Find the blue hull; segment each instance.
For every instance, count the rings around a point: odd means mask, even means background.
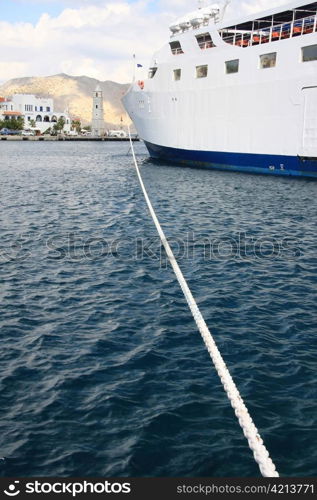
[[[317,159],[305,159],[295,156],[233,153],[204,151],[186,150],[167,147],[157,145],[144,141],[151,157],[156,159],[193,166],[205,168],[211,168],[220,170],[245,172],[262,174],[294,176],[300,176],[313,178],[317,178]]]

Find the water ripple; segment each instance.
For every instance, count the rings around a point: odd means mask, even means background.
[[[1,297],[0,338],[0,457],[0,476],[255,476],[259,473],[160,245],[145,205],[126,144],[94,143],[1,143],[0,171],[1,229],[0,251]],[[144,179],[157,212],[192,289],[237,384],[281,474],[289,476],[314,476],[317,467],[316,354],[316,182],[197,170],[156,164],[148,160],[142,144],[136,145]]]

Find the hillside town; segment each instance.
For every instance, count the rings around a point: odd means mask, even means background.
[[[55,136],[59,135],[68,136],[80,136],[102,138],[106,136],[116,138],[126,138],[127,134],[123,129],[122,125],[114,130],[106,130],[105,120],[104,122],[103,92],[98,84],[92,95],[92,116],[91,125],[82,126],[80,118],[71,116],[67,108],[64,112],[56,111],[55,106],[54,99],[50,97],[42,97],[32,94],[16,93],[9,97],[0,97],[0,135],[5,136],[41,136],[45,135],[50,136]]]

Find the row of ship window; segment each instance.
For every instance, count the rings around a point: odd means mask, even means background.
[[[276,51],[271,53],[263,54],[259,56],[259,65],[260,69],[272,68],[276,66],[277,56]],[[317,60],[317,45],[310,45],[302,48],[302,62],[307,62]],[[233,59],[225,62],[225,70],[226,74],[233,74],[239,72],[239,59]],[[207,77],[208,73],[208,65],[201,65],[196,67],[196,78],[203,78]],[[179,81],[181,78],[181,69],[173,69],[173,75],[174,81]],[[149,69],[149,78],[153,78],[157,71],[157,67]]]
[[[272,53],[264,54],[259,56],[259,65],[260,69],[271,68],[276,66],[277,54],[276,52]],[[226,74],[233,74],[239,72],[239,59],[235,59],[233,60],[225,61],[225,70]],[[204,78],[208,76],[208,65],[201,65],[196,67],[196,78]],[[181,71],[181,69],[174,70],[174,80],[176,81],[181,79]]]

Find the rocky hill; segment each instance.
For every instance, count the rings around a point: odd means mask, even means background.
[[[14,79],[8,81],[0,86],[0,96],[9,96],[15,93],[25,93],[34,94],[40,97],[50,97],[54,98],[55,106],[56,111],[63,112],[67,109],[72,117],[77,117],[81,119],[83,125],[91,124],[92,106],[92,94],[98,83],[103,91],[104,101],[105,120],[108,127],[120,124],[121,116],[123,119],[123,123],[127,124],[127,117],[121,102],[122,95],[125,93],[129,86],[128,84],[121,84],[110,81],[99,81],[95,79],[84,76],[75,77],[64,74],[44,77],[30,77]]]

